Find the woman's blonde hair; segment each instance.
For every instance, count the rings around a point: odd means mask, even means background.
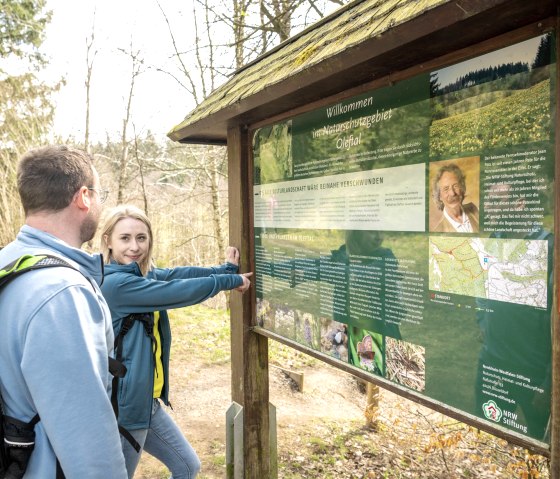
[[[111,237],[115,227],[118,222],[123,219],[130,218],[138,220],[144,223],[148,229],[149,243],[147,255],[139,264],[140,270],[144,276],[153,268],[153,234],[150,220],[142,210],[132,205],[120,205],[111,210],[105,219],[103,227],[101,231],[100,245],[105,264],[110,263],[112,254],[108,246],[107,239]]]

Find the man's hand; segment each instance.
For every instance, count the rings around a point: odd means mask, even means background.
[[[230,246],[229,245],[226,249],[226,262],[232,263],[233,264],[239,266],[239,262],[240,254],[237,248]]]
[[[248,290],[251,285],[251,281],[248,278],[253,275],[252,271],[247,273],[243,273],[239,275],[243,278],[243,284],[235,289],[235,291],[239,291],[239,292],[243,293]]]

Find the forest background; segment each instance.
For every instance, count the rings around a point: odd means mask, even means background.
[[[88,150],[95,158],[103,186],[111,191],[105,209],[125,202],[134,204],[145,210],[154,223],[156,262],[167,265],[214,264],[221,262],[228,239],[227,168],[225,147],[181,145],[167,140],[165,134],[210,93],[241,67],[343,4],[346,0],[195,0],[187,3],[170,0],[144,0],[140,2],[120,2],[107,11],[108,1],[88,2],[88,7],[64,0],[0,0],[0,176],[3,180],[0,190],[0,247],[13,240],[24,220],[15,183],[17,159],[30,148],[49,143],[63,143]],[[176,109],[169,108],[169,117],[160,115],[157,123],[147,121],[146,105],[171,104],[184,105],[185,109],[178,118]],[[58,128],[62,112],[73,114],[71,128]],[[51,25],[63,43],[53,45],[48,35]],[[76,16],[76,7],[89,14],[85,20]],[[75,34],[78,23],[89,27]],[[110,56],[117,57],[117,65],[107,62]],[[177,92],[170,101],[167,90]],[[95,250],[99,245],[92,243],[87,246]]]

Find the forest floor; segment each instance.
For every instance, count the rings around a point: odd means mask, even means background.
[[[278,477],[287,479],[304,478],[364,478],[368,479],[393,478],[436,479],[483,478],[549,478],[548,463],[544,457],[532,455],[527,451],[384,390],[380,391],[378,418],[375,428],[366,425],[365,412],[366,400],[365,388],[356,378],[326,364],[271,341],[270,346],[270,402],[276,407],[277,431]],[[226,412],[231,404],[231,372],[229,360],[229,328],[225,312],[201,307],[175,311],[172,318],[174,340],[171,371],[171,399],[173,410],[169,411],[180,426],[200,457],[202,464],[200,479],[222,478],[226,476],[225,458]],[[169,476],[166,468],[147,454],[143,454],[135,479],[163,479]],[[279,368],[274,365],[303,373],[303,391]]]

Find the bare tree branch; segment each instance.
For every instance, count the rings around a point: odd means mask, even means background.
[[[167,16],[165,12],[158,1],[156,0],[156,2],[162,14],[167,25],[170,36],[175,54],[175,56],[181,67],[181,70],[185,77],[188,81],[191,86],[190,90],[189,90],[193,97],[196,104],[197,104],[198,106],[199,102],[196,85],[193,81],[189,71],[186,66],[183,62],[182,57],[178,50],[177,45],[174,34]]]

